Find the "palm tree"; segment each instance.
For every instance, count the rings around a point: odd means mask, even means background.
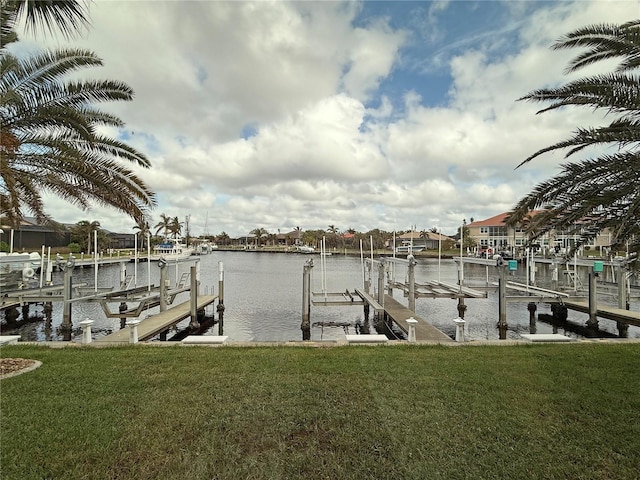
[[[516,205],[508,220],[509,224],[514,225],[522,221],[531,210],[542,207],[546,210],[534,216],[527,229],[536,238],[548,232],[565,230],[581,238],[574,248],[588,241],[608,227],[614,234],[614,247],[629,243],[630,251],[634,254],[633,263],[637,265],[640,246],[640,109],[640,19],[619,25],[600,24],[585,27],[572,32],[559,39],[551,48],[556,49],[583,47],[588,48],[572,60],[566,70],[571,73],[601,60],[620,59],[617,68],[611,73],[586,77],[557,88],[536,90],[520,99],[531,101],[551,101],[551,105],[538,112],[545,112],[569,105],[583,106],[606,111],[611,123],[600,127],[578,128],[569,139],[537,151],[522,162],[520,166],[547,152],[568,148],[565,159],[590,146],[600,147],[612,145],[617,148],[614,153],[563,164],[560,174],[538,185]]]
[[[92,52],[80,49],[46,51],[26,57],[18,57],[10,53],[4,46],[17,38],[13,30],[21,4],[24,12],[46,12],[56,18],[53,8],[30,7],[34,2],[3,1],[1,6],[0,93],[0,201],[10,224],[17,225],[28,210],[42,223],[50,220],[44,209],[42,193],[52,193],[85,210],[95,204],[113,207],[139,221],[155,203],[155,195],[136,174],[122,162],[130,162],[145,167],[151,166],[145,156],[126,144],[97,132],[99,126],[123,127],[123,123],[118,117],[102,112],[93,105],[99,101],[132,100],[133,92],[126,84],[115,81],[68,81],[65,77],[81,69],[102,65],[102,61]],[[51,20],[40,20],[42,24],[51,26]],[[73,2],[65,1],[60,5],[69,5]]]
[[[141,239],[141,244],[140,248],[144,250],[146,237],[150,234],[150,226],[147,219],[144,220],[139,222],[133,227],[134,230],[138,230],[139,235]]]
[[[230,239],[229,235],[225,232],[223,230],[217,237],[217,243],[221,244],[222,245],[227,245],[230,243]]]
[[[169,225],[169,231],[172,235],[174,239],[178,239],[177,238],[180,234],[182,230],[183,222],[180,222],[178,217],[176,216],[171,219]]]
[[[93,231],[99,231],[100,225],[100,221],[94,221],[90,222],[86,220],[78,222],[70,229],[70,237],[72,241],[79,244],[84,252],[91,253],[93,243],[92,241]]]
[[[261,246],[261,239],[263,235],[267,235],[268,231],[263,228],[259,227],[249,232],[254,235],[255,235],[256,238],[257,246]]]
[[[172,219],[164,213],[160,215],[161,219],[154,227],[156,229],[155,233],[156,235],[161,231],[163,232],[163,236],[166,241],[171,228]]]

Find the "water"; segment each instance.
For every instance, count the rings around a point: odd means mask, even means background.
[[[322,292],[320,256],[312,255],[219,251],[168,268],[172,285],[200,258],[201,292],[210,293],[218,287],[218,261],[224,262],[225,301],[224,334],[234,341],[298,341],[302,339],[301,325],[302,309],[302,275],[304,263],[313,257],[315,266],[312,270],[312,292]],[[499,339],[497,327],[498,305],[496,292],[490,290],[488,299],[466,299],[467,340]],[[2,334],[19,334],[24,341],[51,341],[63,339],[60,329],[62,314],[62,302],[55,302],[51,316],[45,319],[41,306],[31,308],[31,318],[15,328],[2,324]],[[333,255],[326,258],[326,285],[329,292],[352,291],[364,283],[360,257]],[[416,313],[452,337],[455,333],[454,318],[458,317],[457,300],[418,298],[416,302]],[[99,303],[73,303],[72,318],[74,326],[71,339],[79,341],[82,333],[77,323],[87,318],[95,321],[92,330],[94,338],[106,335],[120,328],[120,318],[106,319]],[[311,323],[349,323],[348,333],[355,333],[355,324],[364,320],[362,306],[311,306]],[[415,269],[416,282],[435,280],[456,284],[458,277],[457,266],[453,260],[442,260],[439,269],[437,259],[420,259]],[[508,338],[516,339],[530,331],[527,302],[507,305]],[[465,285],[486,285],[488,271],[490,281],[496,281],[496,268],[479,265],[465,265]],[[311,330],[311,340],[344,339],[345,327],[314,326]],[[100,267],[98,287],[112,287],[119,284],[121,269],[117,266]],[[94,286],[94,273],[92,268],[75,269],[73,279],[74,284],[85,283]],[[536,333],[559,333],[578,338],[576,334],[537,320]],[[148,264],[139,262],[137,270],[137,286],[148,285]],[[550,272],[541,264],[536,277],[540,286],[550,286]],[[600,329],[617,336],[616,322],[600,319]],[[587,315],[569,310],[569,320],[583,326]],[[406,282],[406,266],[396,265],[395,281]],[[159,279],[159,269],[156,262],[150,264],[151,282],[157,286]],[[520,265],[518,271],[508,279],[525,283],[524,268]],[[629,327],[629,338],[640,338],[640,328]],[[399,290],[394,290],[394,297],[406,306],[407,300]],[[537,313],[550,313],[549,305],[539,303]],[[188,300],[188,292],[178,295],[174,304]],[[54,273],[54,284],[62,284],[62,272]],[[143,312],[142,319],[159,311],[157,307]],[[599,294],[599,302],[615,305],[612,300]],[[184,320],[174,330],[185,329],[190,320]],[[128,263],[127,268],[128,275],[133,275],[134,263]],[[111,303],[110,310],[117,313],[119,303]],[[634,301],[630,307],[637,312],[640,302]],[[377,285],[377,270],[373,276],[373,284]],[[211,333],[217,334],[218,328],[215,324]],[[209,307],[208,314],[212,314],[215,307]]]

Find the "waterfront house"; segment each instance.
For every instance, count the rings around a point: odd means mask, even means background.
[[[509,212],[504,212],[486,219],[474,221],[466,225],[470,237],[473,238],[479,250],[491,249],[495,251],[507,250],[513,252],[521,249],[526,245],[529,238],[523,225],[513,227],[505,225]],[[543,251],[552,250],[559,252],[566,252],[574,245],[580,234],[574,234],[567,231],[552,231],[535,240],[534,245]],[[606,248],[612,243],[612,235],[608,229],[598,235],[592,242],[583,246],[583,248]],[[531,212],[530,216],[536,216],[541,210]]]
[[[22,219],[18,228],[12,229],[10,226],[2,225],[3,232],[0,239],[10,245],[12,235],[13,237],[13,251],[39,251],[42,246],[54,248],[66,247],[71,243],[70,236],[70,229],[74,227],[74,224],[60,224],[55,222],[51,225],[46,225],[39,223],[34,217],[26,217]],[[117,249],[129,249],[134,248],[134,233],[116,233],[101,229],[108,235],[110,248]]]
[[[407,247],[411,244],[414,249],[422,249],[437,250],[441,244],[443,249],[448,247],[444,245],[451,245],[455,241],[452,238],[442,234],[429,231],[423,232],[411,231],[400,235],[396,236],[396,247]],[[390,247],[393,241],[392,238],[388,243]]]

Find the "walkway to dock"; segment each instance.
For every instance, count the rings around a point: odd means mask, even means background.
[[[190,315],[190,300],[186,302],[142,320],[138,327],[138,339],[143,342],[167,330],[171,326],[189,317]],[[104,337],[95,340],[96,342],[113,343],[129,343],[129,328],[124,328]],[[213,303],[218,297],[211,295],[198,296],[197,303],[197,310],[200,310]]]
[[[597,317],[600,317],[618,322],[636,326],[640,326],[640,312],[637,312],[608,306],[598,305],[596,313]],[[581,302],[565,301],[563,304],[568,308],[584,313],[589,313],[589,304],[586,302]]]
[[[389,295],[385,295],[384,300],[384,309],[386,314],[390,318],[406,333],[408,333],[409,327],[406,320],[412,317],[419,322],[415,326],[416,332],[416,341],[438,342],[443,343],[450,343],[455,342],[450,337],[417,315],[412,311],[405,307]]]

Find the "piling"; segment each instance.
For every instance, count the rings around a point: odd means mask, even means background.
[[[408,279],[409,283],[408,288],[409,289],[408,296],[408,309],[415,313],[416,309],[415,283],[415,266],[417,263],[413,255],[407,255],[408,265]]]
[[[377,300],[380,305],[384,305],[384,300],[385,268],[385,263],[381,260],[378,265],[378,279],[377,296]],[[376,315],[379,316],[384,316],[384,312],[377,312]],[[375,322],[379,322],[383,320],[383,318],[377,318]]]
[[[166,311],[167,307],[167,288],[169,285],[169,281],[167,273],[167,265],[165,260],[162,257],[159,262],[160,272],[160,283],[159,287],[160,293],[159,302],[160,312]]]
[[[301,326],[303,341],[307,341],[311,340],[310,327],[310,308],[311,304],[310,299],[311,298],[310,291],[310,278],[311,268],[313,268],[313,260],[309,259],[304,265],[303,270],[303,294],[302,317],[302,321]]]
[[[527,310],[529,311],[529,319],[530,333],[535,335],[536,331],[536,314],[537,306],[534,302],[529,302],[527,306]]]
[[[123,301],[123,302],[120,303],[119,308],[119,313],[122,314],[128,309],[128,307],[127,303]],[[120,329],[124,329],[126,325],[126,320],[127,320],[126,316],[122,316],[121,318],[120,316]]]
[[[597,277],[596,273],[590,271],[589,276],[588,303],[589,303],[589,318],[587,322],[587,327],[594,329],[598,329],[597,308],[597,282],[596,284]]]
[[[18,308],[14,306],[9,306],[5,311],[5,318],[9,324],[10,323],[16,322],[20,314],[19,313]]]
[[[626,273],[620,264],[616,269],[617,270],[618,288],[618,308],[623,309],[630,310],[630,305],[627,290],[627,278]],[[621,322],[617,322],[617,327],[620,338],[628,338],[628,332],[629,324]]]
[[[506,308],[507,304],[506,299],[506,290],[505,265],[498,265],[499,275],[499,319],[498,323],[499,333],[499,339],[503,340],[507,338],[507,321]]]
[[[460,320],[465,318],[465,314],[467,307],[465,304],[465,300],[464,297],[460,297],[459,296],[458,301],[457,309]]]
[[[72,276],[73,266],[67,266],[64,271],[63,296],[63,317],[61,327],[65,339],[70,338],[70,334],[72,327],[72,305],[70,301],[72,297]]]
[[[219,274],[218,287],[218,303],[217,307],[218,319],[218,335],[222,336],[223,332],[224,310],[225,310],[224,303],[224,269],[223,262],[219,260],[218,265]]]
[[[199,327],[197,312],[198,285],[197,276],[197,266],[191,266],[190,269],[190,324],[189,326],[191,330],[197,330]]]
[[[26,302],[22,305],[22,318],[23,320],[27,320],[29,317],[30,308],[30,304]]]

